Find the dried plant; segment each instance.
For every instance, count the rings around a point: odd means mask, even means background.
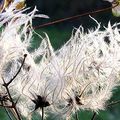
[[[100,31],[100,25],[97,21],[92,18],[99,26],[94,30],[89,30],[89,33],[84,33],[84,29],[81,25],[78,29],[75,28],[69,41],[58,50],[54,52],[54,50],[46,33],[45,32],[46,37],[42,38],[39,34],[39,36],[42,40],[40,47],[33,52],[28,51],[28,47],[30,47],[32,38],[32,34],[35,33],[32,27],[32,18],[37,17],[49,18],[44,15],[35,15],[36,7],[32,12],[27,14],[23,13],[26,9],[16,10],[13,2],[6,11],[0,14],[0,24],[1,28],[5,23],[5,28],[2,28],[2,31],[0,35],[0,101],[0,106],[4,108],[8,116],[11,120],[13,119],[22,120],[23,115],[27,119],[32,119],[32,115],[36,113],[40,114],[42,120],[46,118],[51,114],[61,119],[65,119],[67,120],[71,119],[72,115],[75,115],[75,119],[78,120],[77,113],[81,110],[89,110],[95,112],[91,120],[94,120],[94,116],[98,113],[99,110],[105,110],[109,106],[113,104],[108,102],[112,95],[112,91],[119,85],[120,63],[120,37],[119,30],[116,24],[112,26],[109,23],[107,28],[104,29],[104,31]],[[36,64],[35,60],[38,56],[42,59]]]

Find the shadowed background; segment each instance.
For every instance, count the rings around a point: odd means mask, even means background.
[[[110,7],[111,5],[109,2],[100,0],[26,0],[27,7],[30,7],[30,12],[36,6],[38,10],[38,13],[47,15],[51,18],[47,19],[40,19],[38,18],[33,20],[33,25],[34,27],[53,21],[65,18],[84,13],[91,12],[89,11],[94,11],[105,8]],[[87,16],[76,18],[78,19],[73,19],[59,23],[43,27],[40,27],[42,28],[35,30],[38,31],[41,35],[42,33],[40,32],[46,32],[49,36],[53,46],[54,46],[55,49],[57,49],[69,39],[72,31],[74,27],[78,28],[81,24],[85,29],[86,32],[88,28],[89,29],[94,27],[97,25],[87,14]],[[90,15],[93,17],[99,22],[101,23],[101,26],[107,26],[107,25],[110,20],[111,24],[112,24],[119,21],[120,19],[120,18],[114,17],[111,12],[111,10],[110,10],[99,13]],[[37,45],[32,45],[35,46]],[[101,28],[102,30],[102,27]]]

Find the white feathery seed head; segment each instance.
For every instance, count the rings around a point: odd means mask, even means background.
[[[19,69],[24,59],[24,56],[27,55],[21,70],[14,80],[10,84],[10,91],[12,98],[16,99],[20,96],[17,104],[17,108],[21,114],[27,117],[31,118],[32,113],[36,111],[40,114],[43,106],[45,109],[45,114],[49,113],[49,111],[58,114],[63,117],[68,117],[75,113],[76,111],[81,109],[85,110],[89,110],[97,112],[105,109],[107,101],[111,98],[113,90],[119,85],[120,63],[120,35],[119,30],[116,25],[111,26],[110,22],[107,27],[103,31],[99,30],[100,24],[95,20],[98,26],[95,30],[88,30],[88,33],[84,33],[84,29],[81,25],[78,29],[75,28],[71,37],[69,41],[58,50],[54,52],[54,50],[46,33],[45,32],[46,37],[42,38],[39,34],[39,37],[43,39],[38,49],[33,52],[29,52],[27,48],[30,47],[30,41],[31,43],[33,29],[32,28],[32,18],[37,17],[41,17],[48,18],[44,15],[35,15],[36,8],[31,12],[27,14],[22,13],[27,9],[17,10],[14,9],[14,5],[10,5],[5,12],[0,14],[0,26],[6,25],[5,26],[0,35],[0,92],[5,90],[2,85],[4,77],[6,83],[10,81],[15,75]],[[40,57],[41,59],[39,63],[35,63],[35,58]]]
[[[119,39],[120,35],[119,33],[119,29],[112,27],[109,22],[107,29],[106,27],[104,31],[101,31],[97,29],[94,31],[90,31],[86,34],[82,32],[83,28],[81,27],[77,29],[75,33],[71,38],[61,49],[57,51],[57,55],[59,60],[59,67],[60,65],[59,71],[63,70],[63,75],[62,73],[60,77],[64,83],[65,87],[63,93],[62,93],[64,97],[69,97],[65,99],[68,101],[72,100],[73,101],[71,104],[73,108],[77,110],[80,109],[86,109],[94,111],[102,110],[105,109],[106,103],[111,97],[112,95],[112,91],[115,87],[119,85],[120,61],[120,50]]]

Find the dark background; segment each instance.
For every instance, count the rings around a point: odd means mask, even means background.
[[[39,11],[38,13],[40,13],[48,15],[51,18],[46,20],[45,19],[43,20],[36,19],[34,23],[36,24],[34,25],[40,25],[40,24],[56,20],[72,16],[79,14],[86,13],[91,11],[95,11],[99,9],[103,9],[104,8],[112,6],[110,5],[112,4],[106,1],[100,0],[27,0],[26,3],[27,3],[27,7],[30,7],[32,9],[36,6]],[[93,21],[87,16],[83,17],[81,17],[77,19],[71,20],[57,24],[56,23],[55,27],[68,27],[70,28],[74,26],[75,27],[79,27],[77,26],[82,25],[86,28],[93,26],[92,23]],[[109,22],[107,21],[111,21],[111,23],[114,23],[115,21],[119,21],[119,18],[113,17],[111,13],[111,10],[100,13],[94,14],[91,16],[93,17],[97,20],[105,25]]]
[[[111,3],[101,0],[26,0],[27,7],[30,7],[29,11],[31,11],[36,6],[38,10],[37,14],[44,14],[49,16],[50,17],[49,19],[37,18],[33,20],[33,26],[36,27],[45,23],[46,23],[57,20],[73,16],[84,13],[87,13],[91,11],[94,11],[102,9],[109,7],[111,7]],[[74,27],[78,28],[81,24],[82,25],[87,33],[88,28],[89,29],[96,27],[97,24],[89,17],[89,15],[85,15],[87,16],[80,17],[76,19],[73,19],[55,24],[50,25],[39,28],[39,30],[37,27],[36,31],[42,35],[43,35],[43,32],[46,32],[50,38],[51,42],[55,49],[57,49],[59,48],[70,38],[71,34],[72,31]],[[101,29],[103,29],[102,25],[103,26],[107,26],[107,25],[109,21],[113,24],[120,21],[120,18],[118,17],[114,17],[112,14],[111,9],[103,12],[97,13],[91,15],[93,17],[99,22],[101,23]],[[35,36],[36,42],[33,43],[33,47],[37,47],[39,45],[38,42],[37,36]]]

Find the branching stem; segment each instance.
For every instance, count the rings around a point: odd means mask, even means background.
[[[75,115],[75,119],[78,120],[79,120],[78,112],[76,110]]]
[[[116,104],[119,104],[120,102],[120,100],[119,100],[112,102],[107,105],[108,108]],[[94,112],[92,117],[91,120],[94,120],[96,115],[96,112]]]
[[[4,84],[3,85],[5,88],[9,98],[9,102],[10,101],[12,105],[10,106],[4,106],[3,104],[3,107],[7,107],[13,109],[13,111],[14,111],[16,116],[14,117],[18,117],[15,119],[20,120],[21,120],[21,118],[18,111],[16,107],[16,103],[18,102],[15,103],[10,93],[9,88],[10,83],[14,82],[13,81],[17,76],[20,72],[24,64],[25,60],[27,56],[27,53],[26,55],[25,53],[24,58],[20,67],[17,72],[13,77],[7,84],[4,79],[3,77],[3,80]]]
[[[91,11],[86,13],[80,14],[73,16],[61,19],[60,19],[50,22],[36,26],[32,27],[35,29],[37,29],[48,26],[59,23],[70,20],[80,18],[78,17],[88,16],[86,15],[91,15],[102,12],[107,11],[116,7],[120,4],[118,3],[116,3],[115,6],[107,7],[108,8],[99,9],[95,11]]]
[[[4,84],[7,86],[17,77],[17,76],[20,72],[24,64],[25,60],[27,56],[27,53],[26,55],[25,53],[24,58],[20,67],[16,74],[15,74],[11,80],[7,83]]]

